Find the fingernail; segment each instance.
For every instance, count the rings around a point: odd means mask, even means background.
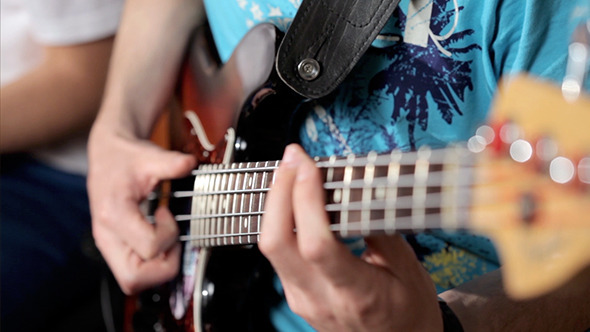
[[[303,181],[309,178],[311,175],[313,171],[314,170],[308,166],[310,165],[306,164],[302,164],[298,169],[296,177],[296,181],[299,182]]]
[[[288,145],[285,149],[281,163],[283,165],[290,168],[296,167],[299,164],[300,160],[297,147],[294,145]]]

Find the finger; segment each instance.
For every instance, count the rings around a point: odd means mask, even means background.
[[[333,234],[329,227],[329,219],[325,207],[325,193],[323,189],[321,174],[311,159],[299,148],[296,152],[301,161],[297,170],[296,180],[294,186],[293,202],[299,251],[305,260],[314,264],[317,269],[336,284],[343,284],[351,282],[355,279],[350,268],[356,266],[360,263],[350,252]]]
[[[165,179],[171,179],[183,177],[196,167],[196,160],[194,156],[176,151],[171,151],[162,149],[156,146],[152,146],[150,153],[142,153],[140,159],[138,172],[139,176],[151,177],[155,177],[157,183]]]
[[[272,264],[279,275],[288,278],[299,273],[292,274],[291,271],[298,269],[300,258],[298,253],[296,236],[294,232],[294,226],[292,206],[292,188],[295,180],[297,168],[299,161],[290,152],[294,149],[293,146],[288,146],[285,151],[285,155],[279,167],[276,172],[275,180],[265,202],[265,213],[262,220],[261,237],[259,244],[260,250]]]
[[[131,165],[127,173],[131,179],[123,180],[118,187],[123,187],[123,191],[114,193],[108,200],[108,205],[103,210],[105,214],[98,218],[99,222],[103,222],[115,232],[126,239],[126,244],[143,259],[150,259],[169,249],[176,240],[178,235],[178,227],[172,215],[165,209],[159,208],[155,216],[156,221],[153,225],[149,223],[139,207],[140,202],[146,197],[161,180],[184,175],[194,167],[194,158],[180,153],[167,151],[148,143],[137,148],[132,147],[134,155],[138,156]],[[124,191],[128,188],[129,192]]]
[[[168,250],[178,239],[179,229],[176,221],[168,209],[164,207],[159,207],[154,214],[154,224],[149,223],[146,218],[139,209],[138,204],[135,200],[128,200],[118,209],[114,207],[111,211],[113,216],[119,216],[119,219],[110,219],[106,224],[109,229],[114,233],[119,235],[129,247],[143,259],[148,260],[153,258]]]
[[[120,239],[118,235],[98,223],[93,228],[94,235],[97,245],[112,271],[122,290],[127,294],[133,294],[146,289],[163,283],[175,277],[178,273],[180,262],[180,256],[181,248],[179,243],[175,244],[169,250],[150,260],[144,260],[140,257],[123,242]]]
[[[424,317],[433,317],[438,317],[439,310],[436,299],[436,288],[429,274],[419,261],[416,256],[414,251],[407,241],[399,234],[391,236],[379,236],[367,238],[366,240],[368,247],[366,254],[366,260],[371,263],[380,267],[390,272],[396,282],[389,283],[395,290],[396,298],[407,307],[414,305],[419,304],[420,308],[416,309],[424,313]]]

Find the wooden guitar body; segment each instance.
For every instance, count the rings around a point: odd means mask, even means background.
[[[291,140],[288,136],[290,119],[301,99],[282,85],[274,69],[275,53],[282,35],[273,25],[263,24],[252,29],[243,39],[227,62],[221,65],[215,54],[211,38],[205,26],[196,32],[182,76],[179,105],[183,113],[185,127],[184,134],[177,138],[176,148],[196,155],[201,165],[238,163],[280,159],[284,148]],[[185,329],[193,331],[224,331],[245,330],[249,331],[274,330],[269,320],[269,308],[280,300],[273,287],[272,281],[274,274],[271,266],[251,241],[243,241],[241,236],[225,238],[229,246],[202,248],[189,240],[185,251],[193,250],[198,252],[194,292],[191,301],[193,318],[184,318]],[[237,212],[234,216],[225,218],[235,227],[249,227],[253,219],[243,220],[238,214],[249,211],[251,205],[261,206],[263,202],[257,195],[245,195],[238,198],[228,197],[224,203],[212,204],[193,197],[190,215],[195,216],[211,213],[202,209],[218,209],[222,205],[231,205]],[[217,181],[202,187],[195,181],[193,191],[219,191],[229,184]],[[245,188],[252,179],[245,178],[228,179]],[[193,219],[185,234],[191,234],[190,228],[196,227]],[[182,188],[174,188],[173,191],[187,190],[186,185]]]

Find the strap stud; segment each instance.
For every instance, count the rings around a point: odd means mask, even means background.
[[[319,62],[314,59],[310,58],[306,58],[299,63],[297,67],[298,73],[301,78],[307,81],[310,81],[315,79],[319,76],[320,72],[320,66]]]

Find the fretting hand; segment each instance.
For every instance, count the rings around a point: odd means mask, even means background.
[[[418,261],[412,249],[400,235],[371,237],[366,240],[368,248],[361,258],[356,257],[330,232],[320,174],[314,163],[299,146],[291,145],[286,150],[267,201],[263,221],[260,249],[271,262],[281,280],[289,306],[296,313],[300,315],[319,331],[442,331],[442,321],[434,285],[429,276]]]

